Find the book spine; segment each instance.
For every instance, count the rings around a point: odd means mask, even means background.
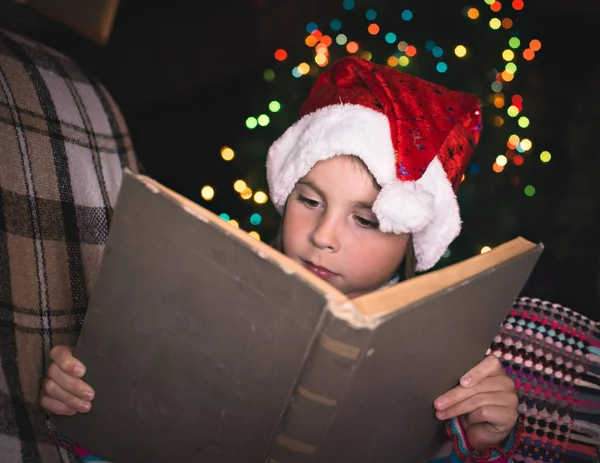
[[[265,457],[264,463],[296,463],[320,461],[323,456],[319,454],[319,446],[325,438],[336,417],[338,410],[342,403],[356,371],[367,352],[373,331],[366,329],[356,329],[349,326],[346,322],[328,314],[319,333],[316,337],[293,392],[285,408],[281,419]]]

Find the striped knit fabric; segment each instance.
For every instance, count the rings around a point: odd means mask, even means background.
[[[490,348],[490,352],[503,360],[507,373],[514,379],[520,399],[520,412],[524,426],[517,453],[513,458],[515,462],[599,462],[600,456],[600,332],[598,323],[567,308],[537,299],[524,298],[517,300]]]

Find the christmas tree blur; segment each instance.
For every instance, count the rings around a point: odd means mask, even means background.
[[[541,212],[539,186],[533,179],[542,178],[553,160],[551,151],[536,140],[532,131],[536,121],[528,111],[526,76],[530,64],[543,47],[539,39],[528,34],[523,18],[524,1],[483,0],[458,8],[441,0],[433,10],[429,4],[417,0],[397,2],[342,0],[336,17],[307,21],[304,30],[290,30],[290,43],[275,50],[261,72],[252,77],[251,92],[239,99],[246,112],[244,119],[231,121],[232,131],[215,155],[229,165],[230,178],[220,177],[198,187],[198,202],[232,223],[250,232],[258,239],[270,241],[276,233],[279,219],[269,200],[265,174],[265,160],[269,145],[296,121],[300,106],[308,94],[316,76],[331,62],[344,55],[354,55],[410,73],[451,88],[477,94],[483,103],[484,127],[480,144],[467,171],[459,192],[464,224],[463,232],[447,251],[440,265],[445,265],[487,250],[521,233],[534,240],[536,218]]]

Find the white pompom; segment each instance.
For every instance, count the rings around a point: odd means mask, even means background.
[[[405,182],[395,181],[381,190],[373,206],[373,210],[379,221],[381,231],[388,233],[402,234],[409,233],[418,233],[434,220],[434,196],[429,192],[424,190],[414,182],[410,181]]]

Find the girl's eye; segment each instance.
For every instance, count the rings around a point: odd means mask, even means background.
[[[358,224],[362,227],[370,229],[378,229],[379,227],[379,223],[365,219],[359,216],[355,216],[355,219]]]
[[[300,195],[298,195],[298,200],[305,205],[310,208],[315,208],[319,206],[319,201],[313,200]]]

